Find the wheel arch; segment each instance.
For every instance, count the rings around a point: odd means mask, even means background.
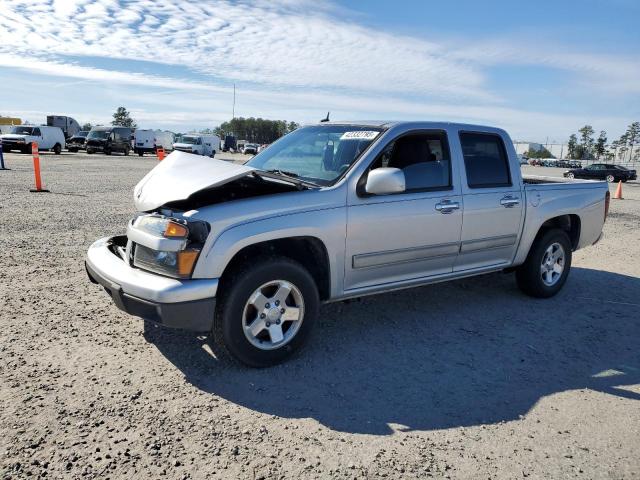
[[[570,239],[572,248],[575,251],[578,247],[580,239],[581,227],[581,220],[578,214],[565,214],[550,218],[543,222],[536,235],[534,242],[548,230],[557,228],[566,232]]]
[[[328,300],[331,294],[331,268],[327,249],[323,241],[316,237],[310,236],[296,236],[294,237],[286,237],[257,242],[245,246],[235,253],[224,269],[220,279],[220,285],[222,289],[230,277],[241,265],[256,258],[266,258],[276,256],[289,258],[299,263],[309,271],[317,285],[319,294],[321,300]]]

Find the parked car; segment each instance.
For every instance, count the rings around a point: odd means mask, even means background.
[[[327,122],[296,129],[243,165],[217,160],[202,162],[197,156],[175,151],[151,171],[134,188],[134,202],[138,213],[127,225],[126,235],[103,238],[90,245],[85,265],[90,279],[103,286],[120,309],[167,326],[208,332],[235,357],[248,365],[262,367],[283,361],[303,345],[315,323],[319,304],[509,269],[515,269],[517,284],[524,293],[536,297],[551,297],[560,291],[570,271],[572,252],[598,242],[610,203],[607,183],[522,176],[511,138],[501,129],[444,122],[354,123]]]
[[[252,154],[254,155],[258,153],[258,145],[256,144],[248,143],[247,145],[246,143],[242,151],[243,154]]]
[[[220,139],[217,135],[194,134],[190,134],[188,135],[184,135],[179,142],[173,144],[173,149],[184,152],[205,156],[214,157],[216,153],[220,148]]]
[[[580,168],[569,170],[563,173],[563,177],[570,178],[605,180],[610,183],[620,181],[625,182],[637,179],[636,170],[631,170],[619,165],[595,163],[584,168]]]
[[[143,156],[146,153],[155,153],[160,146],[166,151],[173,150],[174,134],[167,131],[143,129],[137,129],[134,134],[134,150],[139,156]]]
[[[8,152],[14,150],[18,150],[24,153],[30,153],[32,150],[32,143],[37,142],[39,151],[52,151],[58,156],[65,146],[65,140],[64,135],[61,129],[57,127],[28,125],[21,125],[19,126],[14,126],[9,134],[0,135],[0,139],[2,142],[4,152]]]
[[[67,146],[67,150],[71,152],[77,152],[80,150],[86,150],[86,139],[89,132],[88,129],[84,131],[80,131],[67,140],[66,144]]]
[[[70,117],[66,116],[53,115],[49,115],[47,118],[47,126],[58,127],[63,131],[66,140],[77,134],[81,129],[79,123],[74,119]]]
[[[582,166],[581,162],[576,160],[573,160],[569,162],[570,164],[569,168],[581,168]]]
[[[86,150],[88,155],[97,152],[102,152],[109,156],[115,152],[121,152],[127,157],[131,150],[132,129],[127,127],[107,126],[98,126],[91,129],[87,136],[86,143]]]

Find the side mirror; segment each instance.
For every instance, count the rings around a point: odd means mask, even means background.
[[[365,187],[366,193],[376,195],[383,195],[404,192],[406,188],[405,177],[403,171],[397,168],[390,168],[386,167],[372,170],[368,173],[367,181]]]

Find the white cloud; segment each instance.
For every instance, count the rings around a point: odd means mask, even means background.
[[[157,0],[0,0],[0,66],[12,67],[36,76],[70,78],[105,85],[127,85],[137,90],[118,90],[118,97],[131,99],[131,107],[140,120],[162,126],[218,122],[229,117],[220,106],[230,104],[230,84],[235,81],[240,85],[238,113],[313,121],[330,109],[335,117],[433,118],[496,124],[509,129],[517,136],[542,139],[549,131],[565,132],[589,121],[600,128],[619,127],[630,119],[598,113],[593,115],[561,115],[531,111],[525,107],[515,108],[490,87],[489,74],[491,67],[531,65],[567,71],[575,75],[574,84],[590,92],[604,90],[624,95],[640,93],[640,62],[633,58],[562,50],[555,45],[525,44],[505,38],[498,40],[466,39],[459,44],[434,42],[363,27],[351,21],[354,16],[329,1],[307,0],[199,1]],[[100,64],[88,56],[121,61],[111,68],[91,66]],[[156,68],[157,74],[141,73],[149,66]],[[178,91],[180,95],[162,95],[167,91]],[[151,62],[143,67],[133,61]]]
[[[0,18],[0,49],[6,51],[93,56],[151,61],[176,65],[214,76],[281,87],[321,87],[397,93],[412,92],[443,98],[470,98],[488,100],[493,98],[486,87],[483,74],[467,62],[449,59],[441,46],[412,38],[395,36],[361,27],[329,17],[331,5],[320,2],[320,8],[310,1],[259,2],[252,4],[226,1],[214,2],[188,2],[133,0],[120,5],[112,0],[76,0],[68,3],[57,0],[0,0],[0,11],[10,13]]]

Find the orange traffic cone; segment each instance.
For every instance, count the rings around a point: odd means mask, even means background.
[[[35,183],[35,189],[30,189],[30,192],[38,193],[43,192],[47,193],[50,191],[42,188],[42,184],[40,170],[40,165],[39,148],[37,142],[32,142],[32,152],[34,169]]]
[[[619,181],[616,191],[613,197],[615,199],[623,199],[622,194],[622,181]]]
[[[161,146],[157,148],[157,153],[158,161],[162,161],[165,157],[165,152],[163,147]]]

